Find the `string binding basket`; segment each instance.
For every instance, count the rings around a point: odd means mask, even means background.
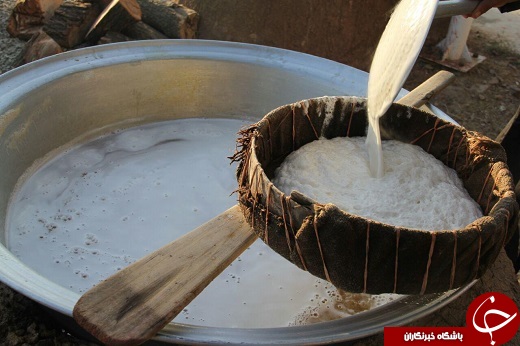
[[[481,277],[497,257],[500,250],[518,227],[518,205],[515,198],[513,180],[507,166],[505,152],[498,143],[478,133],[470,131],[415,108],[394,104],[381,119],[382,138],[396,140],[417,145],[457,172],[469,194],[482,208],[483,216],[461,229],[430,231],[397,227],[348,213],[331,204],[322,204],[296,192],[286,195],[271,182],[275,169],[293,151],[314,140],[342,136],[365,136],[367,126],[366,99],[355,97],[320,97],[282,106],[268,113],[261,121],[241,131],[233,161],[239,161],[237,172],[239,203],[246,218],[258,236],[275,251],[302,269],[346,291],[368,293],[424,294],[448,291],[469,283]]]

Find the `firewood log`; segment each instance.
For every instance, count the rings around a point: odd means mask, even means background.
[[[104,44],[129,41],[132,40],[127,36],[121,33],[112,31],[108,31],[103,37],[101,37],[97,44]]]
[[[139,5],[136,0],[112,0],[109,5],[107,5],[96,20],[87,35],[86,40],[95,42],[99,40],[103,35],[109,31],[119,32],[129,25],[141,20],[141,10]]]
[[[122,32],[124,34],[133,39],[139,40],[158,39],[167,39],[168,37],[159,31],[141,21],[140,21],[126,27]]]
[[[172,1],[156,2],[149,0],[137,0],[142,9],[142,21],[163,33],[168,37],[178,39],[178,38],[187,39],[195,38],[198,26],[199,14],[193,10],[173,2]]]
[[[27,43],[23,54],[21,64],[28,63],[42,58],[57,54],[63,52],[62,47],[48,35],[44,32],[40,31],[33,36]]]
[[[66,2],[57,9],[53,17],[44,25],[43,30],[61,46],[67,48],[72,48],[83,42],[88,31],[100,13],[101,11],[97,4],[84,0],[76,0]]]
[[[10,35],[25,40],[30,39],[34,34],[38,33],[46,20],[53,16],[55,10],[60,6],[63,0],[18,0],[8,20],[7,30]]]

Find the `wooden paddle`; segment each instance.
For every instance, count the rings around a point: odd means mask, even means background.
[[[239,206],[235,206],[180,238],[152,253],[113,275],[84,294],[75,305],[73,315],[78,324],[102,342],[111,345],[138,345],[150,339],[179,313],[217,276],[257,239],[243,216]],[[432,96],[444,88],[453,79],[453,73],[443,72],[435,75],[405,97],[404,104],[420,106],[427,102]]]
[[[76,304],[73,311],[74,318],[82,327],[105,344],[114,345],[136,345],[144,342],[153,336],[177,315],[218,275],[249,246],[257,239],[244,218],[238,204],[190,232],[118,272],[94,287],[83,295]]]

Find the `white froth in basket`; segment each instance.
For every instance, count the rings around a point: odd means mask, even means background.
[[[480,207],[469,195],[454,170],[448,167],[418,146],[391,140],[383,142],[383,152],[385,159],[385,169],[383,177],[375,178],[370,175],[368,160],[364,137],[338,137],[330,140],[322,139],[309,143],[289,155],[277,170],[273,182],[279,189],[288,194],[294,189],[321,203],[332,203],[347,212],[396,226],[427,230],[461,229],[482,215]]]

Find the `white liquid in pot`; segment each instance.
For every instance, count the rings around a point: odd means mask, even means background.
[[[7,219],[8,245],[11,251],[27,265],[42,275],[80,294],[119,269],[175,239],[236,204],[236,196],[230,193],[236,189],[235,166],[230,166],[228,157],[234,153],[236,133],[247,122],[227,119],[188,119],[152,124],[114,133],[70,149],[45,163],[27,176],[12,197]],[[198,296],[174,321],[183,323],[219,327],[277,327],[337,318],[386,303],[392,296],[352,295],[338,292],[334,287],[297,268],[258,240]]]

